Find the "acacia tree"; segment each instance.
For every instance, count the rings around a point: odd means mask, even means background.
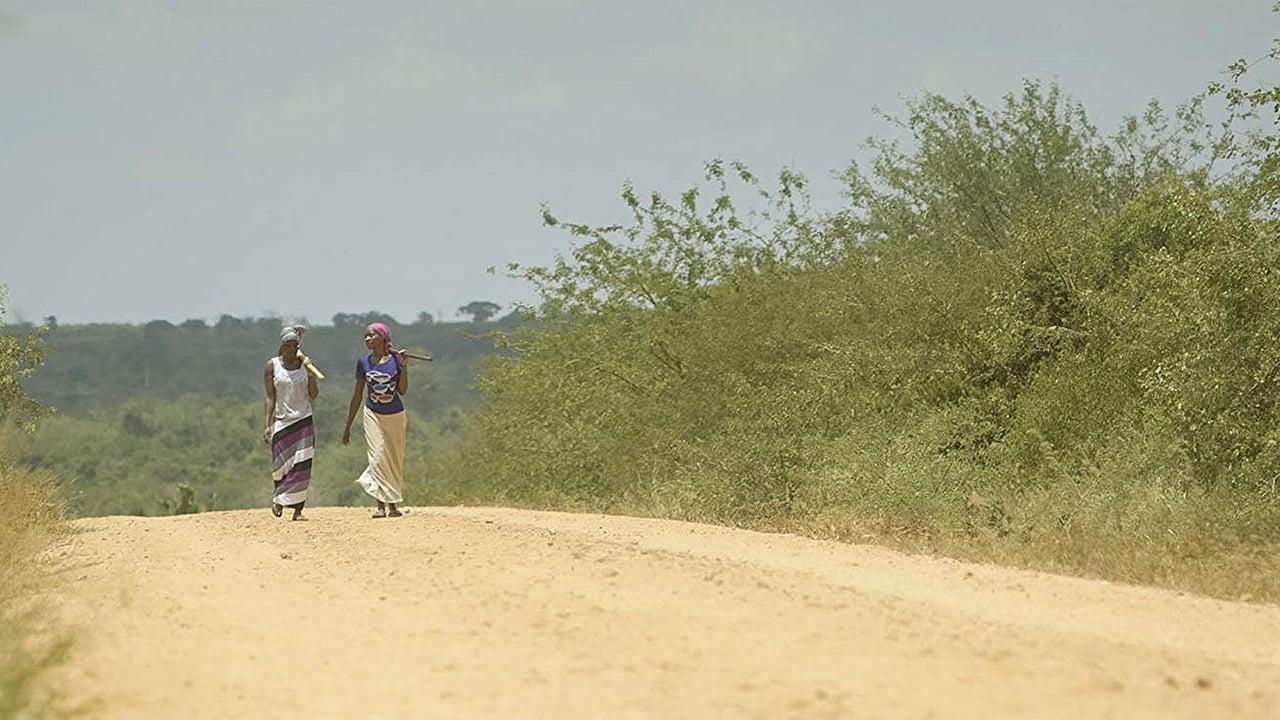
[[[478,324],[486,322],[493,317],[501,310],[501,306],[490,301],[477,300],[469,303],[458,308],[457,313],[463,316],[471,316],[471,322]]]

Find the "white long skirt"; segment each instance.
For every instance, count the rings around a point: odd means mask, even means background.
[[[406,425],[406,412],[402,411],[394,414],[382,414],[373,412],[366,405],[363,409],[363,429],[368,448],[368,466],[356,480],[370,496],[383,503],[402,503],[402,496]]]

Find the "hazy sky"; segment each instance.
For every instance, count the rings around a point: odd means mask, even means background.
[[[562,232],[541,228],[538,205],[546,201],[561,218],[595,222],[623,220],[617,188],[627,178],[644,190],[678,191],[696,179],[710,157],[739,158],[765,176],[788,164],[812,177],[819,207],[840,201],[831,173],[849,162],[866,136],[884,130],[871,108],[900,109],[902,96],[925,90],[995,99],[1027,77],[1057,80],[1107,129],[1154,97],[1175,104],[1198,91],[1235,57],[1264,53],[1280,25],[1267,0],[888,0],[801,2],[577,2],[573,0],[293,2],[285,0],[0,0],[0,275],[17,310],[30,320],[53,314],[63,321],[138,321],[274,313],[326,321],[334,312],[379,309],[409,320],[420,310],[446,314],[471,299],[530,300],[532,293],[518,282],[484,273],[491,264],[546,261],[567,243]]]

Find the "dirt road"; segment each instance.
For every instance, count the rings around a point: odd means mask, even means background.
[[[68,581],[60,602],[85,633],[71,675],[100,718],[758,717],[837,718],[1249,718],[1280,717],[1280,608],[1213,601],[1160,591],[901,554],[879,549],[665,521],[492,509],[419,509],[400,519],[372,520],[360,509],[316,508],[308,524],[273,519],[265,510],[152,519],[106,518],[77,521],[80,532],[61,552]]]

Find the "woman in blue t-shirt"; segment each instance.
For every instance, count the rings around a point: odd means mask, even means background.
[[[373,518],[398,517],[402,514],[397,507],[402,501],[406,416],[401,396],[408,391],[409,384],[407,363],[403,351],[393,352],[390,330],[384,323],[374,323],[365,328],[364,341],[370,353],[357,361],[355,371],[355,386],[343,435],[343,445],[349,444],[352,423],[363,398],[363,428],[368,447],[368,466],[356,480],[377,502],[378,508]]]

